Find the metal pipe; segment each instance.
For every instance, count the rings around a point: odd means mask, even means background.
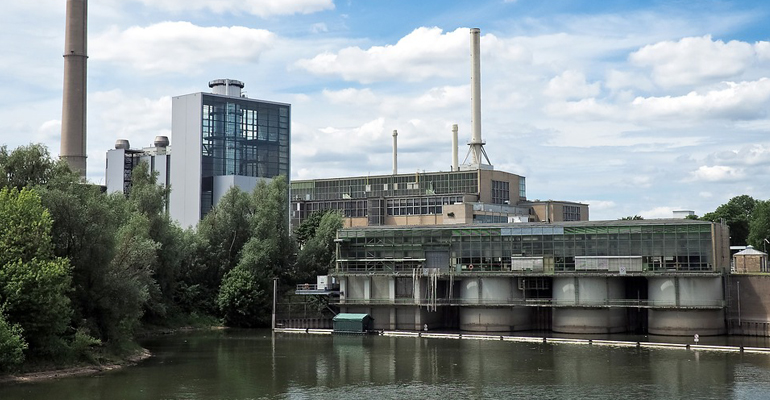
[[[273,278],[273,300],[272,321],[272,330],[275,331],[276,327],[276,317],[277,295],[277,288],[278,278]]]
[[[84,178],[86,174],[86,161],[87,153],[86,148],[87,62],[87,0],[67,0],[66,7],[66,16],[64,64],[61,140],[60,157],[69,165],[72,170],[79,173]]]
[[[392,136],[393,138],[392,163],[393,167],[393,175],[397,175],[397,137],[398,135],[397,130],[393,130]]]
[[[451,171],[459,171],[458,150],[458,125],[453,123],[452,128],[452,166]]]

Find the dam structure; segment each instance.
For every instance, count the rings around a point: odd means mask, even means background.
[[[730,271],[729,237],[727,225],[697,220],[667,219],[628,221],[588,221],[540,223],[354,227],[339,230],[336,242],[337,260],[331,275],[339,282],[340,297],[335,301],[341,312],[370,314],[374,319],[374,328],[380,330],[457,330],[473,332],[505,332],[541,330],[573,334],[598,334],[629,332],[662,335],[718,335],[727,333],[725,318],[725,277]]]

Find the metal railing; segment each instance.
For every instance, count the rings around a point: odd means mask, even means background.
[[[338,300],[337,304],[354,305],[405,305],[409,304],[418,305],[473,306],[524,306],[547,307],[575,307],[598,308],[639,308],[684,309],[717,309],[724,308],[725,302],[719,299],[709,300],[685,301],[680,300],[679,302],[666,300],[630,299],[584,300],[567,300],[547,298],[527,299],[518,298],[496,299],[461,299],[457,298],[449,299],[407,298],[385,299],[354,299],[346,298]]]

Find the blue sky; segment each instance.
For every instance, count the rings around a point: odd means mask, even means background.
[[[180,0],[103,0],[89,4],[88,179],[104,183],[104,154],[120,137],[129,139],[133,147],[149,146],[156,135],[170,135],[172,96],[207,90],[209,79],[228,78],[243,80],[248,97],[292,103],[292,179],[391,173],[391,130],[399,130],[399,172],[447,170],[451,162],[451,124],[459,124],[461,148],[470,139],[469,28],[478,26],[482,33],[482,132],[494,167],[526,176],[529,198],[589,202],[592,220],[613,219],[636,214],[649,218],[669,217],[672,210],[689,209],[703,215],[740,193],[770,200],[770,41],[769,6],[763,1],[652,1],[492,0],[488,1]],[[32,142],[45,143],[56,156],[59,150],[65,0],[4,3],[0,21],[0,143],[12,148]]]

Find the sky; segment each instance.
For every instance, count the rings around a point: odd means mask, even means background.
[[[448,171],[451,164],[451,125],[459,124],[461,164],[470,138],[470,28],[481,28],[482,135],[493,167],[527,177],[527,199],[576,201],[590,204],[590,220],[609,220],[636,215],[651,218],[671,217],[674,210],[691,210],[701,216],[740,194],[770,200],[770,5],[763,1],[433,0],[102,0],[89,3],[88,50],[88,180],[103,185],[106,153],[118,139],[129,139],[133,148],[150,146],[157,135],[171,136],[171,97],[207,90],[210,79],[229,78],[244,81],[247,97],[292,104],[292,179],[389,174],[392,170],[392,130],[398,130],[398,172]],[[66,0],[4,1],[0,24],[0,144],[10,148],[41,142],[57,157],[60,145],[65,9]]]

